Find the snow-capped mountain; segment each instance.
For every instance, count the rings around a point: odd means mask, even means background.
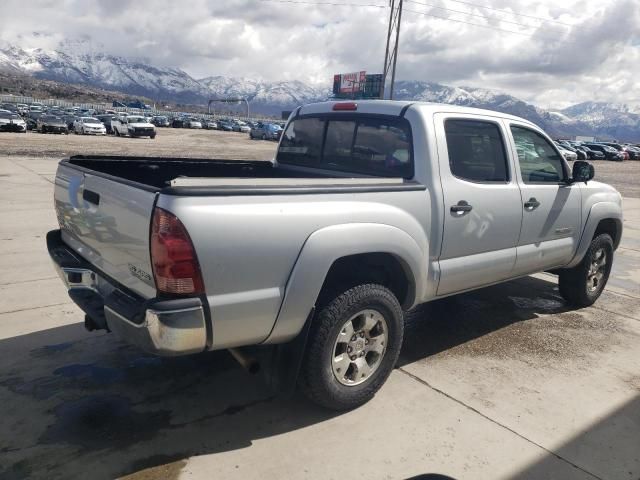
[[[198,80],[200,84],[206,87],[210,93],[210,98],[219,98],[242,97],[250,101],[252,110],[272,114],[279,114],[284,110],[290,110],[302,104],[325,100],[331,96],[330,88],[316,88],[299,81],[284,81],[268,82],[259,80],[236,77],[213,76]]]
[[[40,48],[32,49],[24,49],[12,45],[0,46],[0,70],[28,73],[38,78],[69,83],[85,84],[97,87],[120,90],[133,95],[142,95],[152,98],[191,101],[207,94],[206,89],[185,72],[179,69],[152,66],[143,59],[128,59],[103,53],[101,46],[96,47],[88,41],[62,42],[56,50],[46,51]]]
[[[0,45],[0,70],[9,73],[27,74],[37,78],[115,90],[126,94],[181,103],[204,104],[211,98],[243,97],[250,101],[251,112],[276,115],[302,104],[324,100],[331,97],[329,83],[324,87],[315,87],[299,81],[265,81],[260,79],[218,76],[196,79],[180,69],[154,66],[147,60],[120,57],[104,53],[104,47],[93,44],[90,40],[65,41],[52,50],[22,48],[14,45]],[[586,102],[558,111],[547,111],[508,94],[475,87],[453,87],[425,81],[397,81],[394,98],[402,100],[416,100],[469,106],[499,111],[523,117],[539,125],[555,136],[590,135],[640,142],[640,107],[607,103]]]

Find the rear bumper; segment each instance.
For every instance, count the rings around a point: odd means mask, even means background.
[[[207,345],[207,334],[205,312],[200,298],[190,298],[167,300],[154,298],[147,300],[125,291],[116,283],[104,276],[69,248],[62,240],[60,229],[47,233],[47,247],[58,274],[67,288],[70,297],[91,319],[96,327],[110,330],[129,343],[133,344],[150,353],[166,356],[172,356],[196,353],[205,350]]]

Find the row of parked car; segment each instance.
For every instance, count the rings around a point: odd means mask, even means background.
[[[129,114],[112,110],[98,111],[91,109],[76,107],[61,108],[56,106],[50,107],[36,102],[30,105],[22,104],[0,104],[0,131],[9,131],[24,132],[32,130],[44,133],[68,133],[128,136],[144,136],[155,137],[157,127],[164,127],[218,130],[248,133],[252,139],[277,140],[281,135],[283,124],[277,123],[246,121],[229,118],[214,119],[185,115],[171,117],[164,115],[146,116],[143,111],[139,114]]]
[[[274,140],[279,140],[284,125],[278,123],[247,121],[236,119],[222,118],[216,121],[208,119],[201,119],[190,117],[178,117],[171,119],[165,116],[156,116],[151,118],[150,122],[159,127],[187,128],[198,129],[207,129],[233,132],[248,133],[251,139]]]
[[[640,160],[640,144],[621,143],[613,142],[597,142],[593,141],[589,142],[582,141],[560,140],[556,140],[556,145],[567,161],[582,160],[608,160],[613,161],[636,160]]]

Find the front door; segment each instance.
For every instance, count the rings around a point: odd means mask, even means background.
[[[553,144],[545,135],[529,126],[511,121],[510,131],[516,150],[519,169],[518,179],[522,193],[522,208],[523,216],[522,229],[518,243],[515,274],[520,275],[561,266],[569,262],[575,253],[581,234],[582,215],[580,185],[567,183],[569,173],[567,164]]]
[[[435,118],[438,143],[438,152],[445,210],[442,248],[439,261],[441,273],[437,295],[445,295],[497,282],[510,277],[516,260],[516,247],[522,220],[521,195],[513,170],[513,162],[509,160],[509,151],[506,147],[504,125],[501,119],[490,117],[471,115],[438,114]]]

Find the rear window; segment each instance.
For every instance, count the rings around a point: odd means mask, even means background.
[[[350,117],[342,116],[338,117],[307,117],[291,121],[287,127],[280,144],[277,159],[279,163],[380,176],[409,178],[413,176],[413,157],[410,127],[406,119],[395,117],[376,117],[354,116]]]

